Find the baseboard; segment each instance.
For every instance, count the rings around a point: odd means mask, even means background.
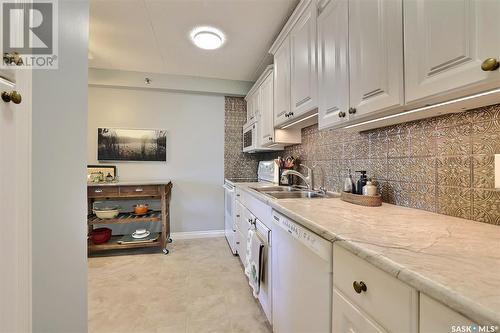
[[[171,237],[174,241],[176,240],[187,239],[208,238],[217,237],[221,237],[225,234],[224,230],[207,230],[209,231],[205,231],[183,232],[175,232],[171,233]]]

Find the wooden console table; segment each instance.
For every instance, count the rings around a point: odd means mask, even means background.
[[[97,245],[88,240],[88,252],[91,253],[112,250],[157,247],[161,248],[164,253],[168,255],[167,243],[171,243],[170,232],[170,204],[172,183],[168,181],[143,182],[126,182],[95,184],[88,184],[87,190],[88,206],[88,236],[95,226],[111,224],[119,224],[143,222],[157,222],[161,223],[162,228],[159,239],[153,242],[118,244],[117,242],[123,235],[114,236],[106,243]],[[136,216],[129,213],[121,213],[114,219],[98,219],[93,212],[93,205],[95,201],[116,200],[130,200],[132,199],[156,199],[160,200],[161,206],[161,211],[154,211],[143,216]]]

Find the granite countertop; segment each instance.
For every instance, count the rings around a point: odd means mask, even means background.
[[[237,187],[248,192],[271,206],[276,210],[326,239],[334,242],[418,290],[432,297],[479,324],[500,325],[500,226],[492,225],[384,203],[381,207],[364,207],[351,204],[336,198],[324,199],[275,199],[252,189],[266,185],[257,183],[235,183]]]
[[[128,186],[145,185],[143,186],[150,185],[164,185],[170,183],[171,181],[167,179],[168,180],[141,180],[133,181],[135,180],[127,181],[123,181],[104,183],[87,183],[88,188],[89,187],[93,187],[114,186]]]

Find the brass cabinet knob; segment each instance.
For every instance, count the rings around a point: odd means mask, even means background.
[[[15,104],[20,104],[22,100],[22,96],[16,91],[13,91],[9,93],[5,91],[4,90],[1,94],[1,97],[4,102],[12,102]]]
[[[367,291],[367,287],[365,283],[362,281],[354,281],[353,283],[353,287],[356,292],[356,293],[361,294],[359,293],[365,292]]]
[[[351,107],[350,107],[348,111],[350,115],[351,114],[355,114],[357,110],[355,109],[357,108]]]
[[[493,71],[499,68],[500,66],[500,64],[498,60],[494,58],[486,58],[488,59],[484,60],[481,66],[481,69],[484,71]]]

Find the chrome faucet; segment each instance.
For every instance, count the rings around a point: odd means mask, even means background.
[[[301,173],[297,171],[293,170],[285,170],[282,174],[283,176],[294,175],[298,177],[303,180],[306,185],[308,190],[313,191],[314,189],[314,183],[313,170],[309,167],[303,164],[299,165],[307,170],[307,176],[305,176]]]

